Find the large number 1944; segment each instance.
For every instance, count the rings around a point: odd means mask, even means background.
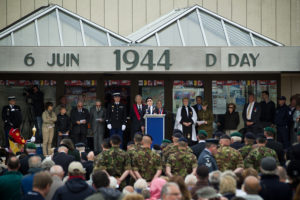
[[[164,66],[165,70],[169,70],[172,65],[170,62],[170,51],[168,50],[164,50],[157,62],[154,62],[153,54],[153,50],[148,50],[141,60],[140,62],[140,57],[139,53],[135,50],[127,50],[123,52],[120,51],[122,50],[115,50],[114,53],[116,56],[116,70],[121,70],[121,59],[128,66],[125,70],[131,70],[133,69],[140,63],[141,66],[147,66],[149,70],[153,70],[154,65],[155,66]]]

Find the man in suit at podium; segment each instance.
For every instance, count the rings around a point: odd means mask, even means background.
[[[118,92],[114,93],[113,92],[114,103],[109,105],[107,111],[107,127],[110,131],[110,136],[114,135],[118,135],[121,139],[121,146],[122,148],[123,140],[123,131],[125,131],[126,127],[126,106],[120,103],[120,93]]]
[[[167,111],[164,109],[162,105],[162,101],[160,100],[159,99],[156,103],[156,107],[154,113],[155,114],[167,114]]]
[[[144,114],[154,114],[155,108],[153,105],[153,98],[151,97],[147,97],[146,100],[147,105],[146,109],[146,113]]]
[[[260,122],[261,108],[259,103],[255,102],[254,95],[255,94],[251,93],[248,96],[248,103],[245,104],[244,107],[242,115],[244,121],[246,132],[252,132],[257,135],[259,133],[262,131],[260,127]]]
[[[144,115],[146,111],[146,106],[142,104],[142,96],[140,95],[136,95],[135,100],[136,103],[132,106],[130,111],[131,127],[131,137],[133,140],[135,133],[136,133],[140,131],[143,132],[145,131],[145,122]]]

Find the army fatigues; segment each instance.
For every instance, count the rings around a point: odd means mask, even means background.
[[[184,177],[189,174],[192,173],[194,167],[195,169],[198,165],[196,156],[193,153],[189,152],[186,151],[188,150],[180,149],[177,152],[170,155],[167,160],[166,166],[171,168],[171,173],[175,176],[179,176],[177,175]]]
[[[242,156],[239,151],[236,150],[229,146],[222,146],[218,149],[218,153],[215,156],[216,161],[218,166],[218,169],[223,172],[223,171],[228,170],[232,170],[232,171],[239,167],[244,168],[244,165]]]
[[[168,159],[170,155],[175,153],[179,151],[178,146],[173,144],[174,143],[170,144],[163,150],[162,155],[163,168],[164,170]],[[187,147],[186,152],[193,153],[192,149],[189,147]]]
[[[240,149],[238,150],[241,154],[243,158],[244,159],[245,159],[252,149],[252,144],[247,144],[249,145],[246,145]]]
[[[255,169],[259,172],[260,170],[260,163],[263,158],[266,157],[270,156],[275,158],[277,160],[277,164],[279,164],[277,155],[275,151],[269,148],[265,147],[261,146],[263,147],[257,147],[251,151],[245,159],[244,162],[246,168],[247,168],[251,167]]]
[[[139,143],[138,145],[134,144],[132,148],[133,149],[127,150],[127,154],[129,155],[131,162],[131,166],[133,166],[133,158],[135,154],[136,153],[143,148],[142,147]]]
[[[153,178],[157,171],[158,170],[162,170],[162,164],[160,155],[154,152],[150,149],[146,148],[140,148],[140,149],[136,151],[133,155],[132,164],[133,162],[132,168],[134,171],[138,171],[142,178],[143,178],[148,182],[150,182]]]

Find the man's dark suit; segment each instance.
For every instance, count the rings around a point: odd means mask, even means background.
[[[142,104],[142,109],[139,109],[136,107],[138,112],[140,116],[140,120],[138,120],[138,118],[135,112],[134,107],[134,106],[137,106],[137,104],[133,104],[133,105],[130,110],[131,127],[131,138],[133,139],[135,133],[139,131],[141,131],[141,126],[145,126],[145,119],[143,118],[146,111],[146,106]]]
[[[198,158],[203,150],[205,149],[206,143],[207,142],[200,142],[192,146],[191,147],[192,151],[193,149],[193,154]]]
[[[250,120],[247,119],[247,110],[249,103],[246,103],[243,110],[242,115],[244,122],[246,131],[249,132],[253,132],[255,134],[261,133],[262,131],[262,130],[260,126],[260,122],[261,108],[259,103],[255,102],[254,103],[252,111]],[[249,122],[253,122],[253,125],[249,126],[248,127],[246,123],[247,121]]]
[[[74,108],[71,112],[71,117],[70,115],[72,126],[71,137],[74,143],[75,144],[81,142],[87,143],[85,142],[87,142],[86,138],[88,130],[88,124],[90,116],[88,110],[84,108],[83,107],[81,112],[78,111],[78,108]],[[84,124],[77,124],[76,122],[81,120],[86,120],[86,123]]]
[[[52,159],[56,165],[60,165],[64,170],[66,176],[68,172],[68,167],[71,162],[75,161],[75,160],[74,156],[69,155],[63,152],[58,152],[53,155],[53,159]]]

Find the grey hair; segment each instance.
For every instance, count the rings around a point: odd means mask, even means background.
[[[162,188],[160,197],[162,198],[164,194],[165,195],[169,192],[169,188],[170,186],[174,186],[178,188],[179,190],[179,187],[177,183],[173,182],[169,182],[165,184]]]
[[[45,170],[49,171],[51,167],[55,165],[55,164],[52,160],[48,159],[46,159],[42,161],[41,167],[44,171]]]
[[[221,171],[217,170],[218,171],[214,171],[210,173],[209,174],[209,182],[212,184],[218,184],[220,183],[221,173],[222,175]]]
[[[29,167],[30,168],[41,168],[41,162],[42,164],[41,157],[39,156],[34,156],[30,157],[28,161]]]
[[[59,175],[63,173],[64,173],[64,172],[63,168],[59,165],[53,165],[50,169],[50,173],[52,176],[55,175]]]

